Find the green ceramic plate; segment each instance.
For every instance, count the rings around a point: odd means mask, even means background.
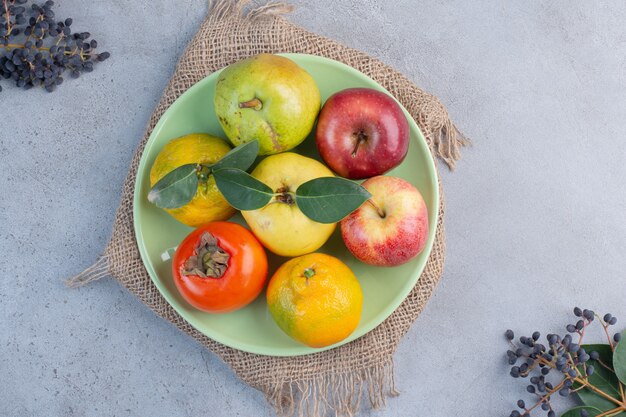
[[[169,248],[175,247],[192,229],[183,225],[146,200],[149,189],[149,171],[159,151],[170,140],[186,134],[202,132],[226,138],[212,109],[215,84],[219,71],[199,82],[182,95],[165,113],[151,134],[140,162],[134,193],[134,224],[137,242],[145,266],[156,287],[177,312],[193,326],[208,337],[233,348],[258,354],[280,356],[304,355],[324,350],[306,347],[294,341],[282,332],[272,319],[267,310],[264,294],[246,308],[228,314],[212,315],[193,309],[179,294],[173,282],[170,261],[162,261],[161,254]],[[425,250],[408,264],[392,268],[380,268],[369,266],[356,260],[343,245],[340,234],[336,232],[321,250],[342,259],[355,273],[361,283],[364,294],[363,312],[359,326],[349,338],[327,349],[335,347],[360,337],[380,324],[399,306],[414,286],[422,272],[432,248],[434,237],[433,228],[437,223],[439,198],[435,166],[422,133],[408,113],[404,110],[410,124],[411,140],[408,155],[403,163],[388,174],[405,178],[421,191],[428,207],[431,232]],[[357,70],[336,61],[309,55],[285,54],[311,74],[319,86],[323,101],[336,92],[349,87],[367,87],[385,91],[381,86]],[[312,135],[295,151],[319,159]],[[270,275],[285,259],[270,255]],[[237,215],[231,220],[244,223],[241,216]]]

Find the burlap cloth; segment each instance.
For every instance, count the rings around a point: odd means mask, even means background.
[[[441,277],[445,254],[444,227],[445,204],[442,196],[434,246],[426,267],[418,283],[400,307],[378,327],[359,339],[336,349],[300,357],[269,357],[242,352],[217,343],[197,331],[175,312],[160,294],[145,270],[136,244],[133,226],[133,193],[138,165],[147,139],[162,114],[186,90],[207,75],[238,60],[260,53],[294,52],[324,56],[348,64],[374,79],[400,100],[420,126],[434,154],[452,168],[459,157],[459,147],[466,143],[449,119],[447,112],[437,98],[421,90],[404,76],[372,57],[296,26],[281,16],[292,9],[284,3],[273,3],[246,10],[248,0],[218,0],[211,2],[208,15],[181,58],[176,70],[151,118],[146,132],[135,154],[123,188],[122,200],[118,209],[111,239],[102,257],[92,267],[67,282],[71,286],[79,286],[110,274],[156,313],[188,334],[222,359],[247,384],[263,392],[278,414],[321,417],[327,415],[354,415],[364,400],[375,408],[384,404],[387,395],[396,395],[392,356],[400,340],[421,312]]]

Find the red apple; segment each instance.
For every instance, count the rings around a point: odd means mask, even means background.
[[[411,184],[400,178],[388,176],[378,176],[367,180],[362,184],[372,195],[371,199],[347,217],[341,221],[341,230],[343,239],[347,247],[354,256],[365,263],[378,266],[396,266],[407,262],[416,256],[424,249],[429,234],[428,213],[426,205],[419,191]]]
[[[320,113],[316,133],[316,141],[319,152],[328,166],[341,176],[352,179],[361,179],[383,174],[401,163],[407,154],[409,143],[409,128],[407,120],[401,108],[393,98],[386,94],[376,90],[367,88],[351,88],[336,93],[327,100]]]

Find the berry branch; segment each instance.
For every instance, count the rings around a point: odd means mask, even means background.
[[[598,415],[595,417],[610,417],[617,414],[622,412],[622,409],[618,407],[612,410],[609,410]]]
[[[614,340],[612,340],[608,330],[609,326],[617,324],[617,318],[607,313],[603,318],[601,322],[604,331],[607,338],[608,343],[613,353],[615,350],[615,346],[614,342],[617,343],[620,341],[621,334],[617,333],[614,336]],[[626,398],[624,386],[622,382],[618,380],[618,383],[621,397],[624,404],[626,404]],[[614,373],[615,371],[607,365],[600,359],[597,361],[604,367]],[[599,319],[598,315],[595,316]]]
[[[33,3],[28,9],[24,6],[29,0],[2,0],[3,6],[0,10],[4,23],[0,24],[0,49],[5,51],[0,58],[0,76],[5,79],[14,81],[17,86],[25,89],[40,86],[51,92],[64,82],[63,75],[68,70],[72,78],[77,78],[83,73],[93,71],[95,62],[101,62],[111,57],[108,52],[96,53],[97,41],[93,39],[89,40],[91,36],[89,32],[79,32],[73,33],[71,28],[73,21],[71,18],[56,22],[53,10],[54,2],[49,0],[42,4]]]
[[[3,2],[5,13],[6,26],[7,34],[9,34],[12,32],[12,28],[11,24],[9,11],[8,0],[3,0]]]
[[[517,403],[520,410],[512,410],[510,417],[527,417],[538,407],[547,412],[547,417],[555,417],[556,413],[552,408],[551,399],[556,392],[561,396],[568,396],[576,392],[587,407],[580,409],[580,417],[590,417],[589,410],[594,410],[594,417],[607,417],[626,412],[626,399],[622,382],[616,376],[614,368],[618,366],[623,369],[623,359],[611,368],[608,364],[617,353],[617,345],[621,339],[621,333],[616,333],[611,340],[608,328],[618,322],[610,313],[601,318],[590,310],[583,310],[577,307],[574,311],[575,316],[579,318],[575,324],[569,324],[565,327],[568,333],[564,337],[554,334],[547,334],[547,346],[539,342],[540,334],[537,330],[529,337],[523,336],[519,338],[519,344],[514,342],[514,334],[512,330],[506,330],[505,335],[511,347],[507,352],[508,362],[512,367],[509,374],[515,378],[530,378],[530,384],[526,388],[527,392],[538,396],[538,400],[528,408],[521,398]],[[609,347],[601,349],[603,345],[583,345],[586,330],[594,321],[594,317],[601,324],[607,337]],[[561,377],[555,385],[546,379],[552,371],[556,371]],[[578,335],[578,341],[574,343],[572,335]],[[593,401],[590,405],[584,401],[590,397]],[[594,397],[603,402],[595,402]],[[539,373],[532,376],[533,371]],[[598,370],[602,371],[597,375]]]

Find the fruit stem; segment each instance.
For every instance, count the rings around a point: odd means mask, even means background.
[[[295,198],[294,193],[290,191],[288,187],[282,187],[278,189],[275,192],[276,201],[281,203],[285,203],[286,204],[291,205],[295,203]]]
[[[308,279],[314,276],[315,274],[315,270],[312,268],[306,268],[304,271],[304,277]]]
[[[366,201],[370,204],[377,210],[379,216],[384,219],[386,216],[386,215],[385,211],[370,198]]]
[[[258,111],[262,109],[263,103],[256,97],[251,100],[244,102],[240,102],[239,104],[239,108],[251,108]]]
[[[204,232],[200,237],[193,254],[185,262],[183,267],[182,274],[188,276],[198,276],[204,278],[221,278],[227,270],[230,257],[230,254],[220,247],[217,238],[208,232]]]
[[[208,178],[212,171],[210,167],[205,165],[199,164],[198,164],[196,168],[196,174],[198,178],[198,180],[202,183],[206,183],[208,179]]]
[[[358,130],[360,132],[356,133],[356,143],[351,155],[354,157],[356,156],[358,149],[361,144],[367,140],[367,136],[362,130]]]

